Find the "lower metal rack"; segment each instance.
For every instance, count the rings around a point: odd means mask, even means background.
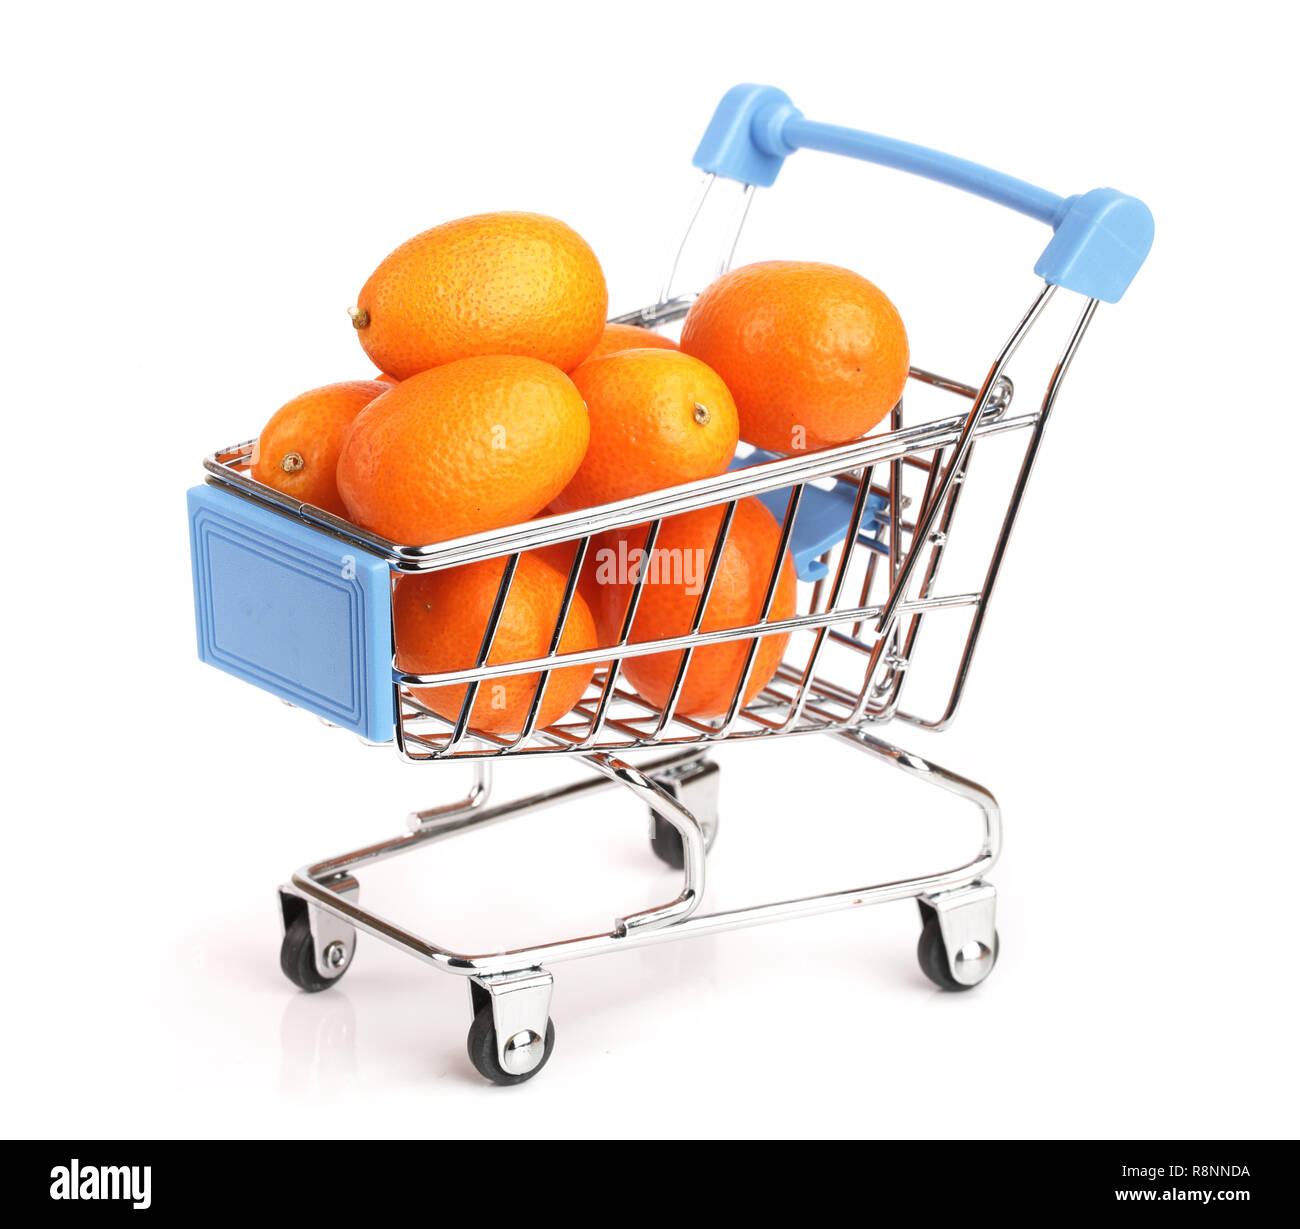
[[[917,955],[922,970],[938,987],[958,992],[983,982],[997,960],[996,890],[982,878],[999,858],[1002,819],[994,796],[981,785],[859,729],[839,732],[838,739],[876,759],[974,804],[981,816],[981,839],[977,854],[961,866],[935,874],[713,913],[697,912],[704,890],[706,854],[717,833],[718,765],[700,750],[684,751],[637,767],[601,753],[583,758],[597,776],[501,805],[488,806],[490,768],[480,761],[472,790],[462,802],[411,815],[408,833],[301,869],[279,890],[284,935],[280,961],[285,974],[305,991],[323,990],[337,981],[352,963],[358,930],[378,938],[437,968],[469,978],[473,1018],[468,1037],[469,1057],[481,1074],[496,1083],[513,1084],[534,1076],[550,1057],[556,1035],[550,1012],[553,978],[548,966],[567,960],[783,920],[912,898],[917,899],[923,920]],[[650,810],[653,848],[659,857],[684,871],[682,892],[664,905],[616,919],[609,931],[496,953],[462,954],[433,943],[360,906],[355,870],[460,834],[617,785],[630,789]]]

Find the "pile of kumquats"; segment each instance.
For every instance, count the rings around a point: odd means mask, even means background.
[[[643,328],[606,323],[608,292],[600,264],[590,246],[564,223],[539,214],[502,212],[448,221],[400,245],[370,275],[348,314],[376,374],[305,391],[275,412],[260,435],[251,475],[294,498],[401,544],[429,544],[640,495],[727,471],[740,440],[780,454],[822,448],[859,438],[884,418],[900,397],[909,370],[907,333],[893,303],[865,277],[832,265],[787,260],[751,264],[720,276],[693,302],[678,343]],[[411,673],[440,673],[474,666],[507,560],[497,559],[394,579],[393,610],[398,667]],[[762,502],[750,497],[736,508],[701,626],[706,632],[757,623],[780,543],[780,527]],[[521,556],[488,658],[489,665],[547,656],[577,547],[566,542]],[[644,526],[610,532],[588,551],[559,644],[561,654],[617,644],[636,574],[601,562],[632,557],[646,537]],[[692,629],[700,590],[691,569],[650,568],[628,640],[633,643],[683,635]],[[749,641],[704,645],[695,650],[675,707],[680,715],[706,719],[726,713],[743,672]],[[524,672],[481,686],[471,716],[470,729],[499,736],[519,732],[542,676]],[[723,513],[719,506],[672,517],[662,524],[653,552],[680,559],[710,556]],[[627,657],[621,674],[643,699],[658,707],[666,701],[680,664],[681,650]],[[583,664],[552,670],[535,722],[550,726],[579,701],[596,668]],[[763,636],[746,688],[746,702],[766,686],[780,663],[787,636]],[[417,689],[419,702],[447,719],[457,718],[467,690],[461,685]],[[768,617],[775,621],[795,614],[796,578],[787,556]]]

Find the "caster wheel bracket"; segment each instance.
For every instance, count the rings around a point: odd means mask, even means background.
[[[342,976],[350,965],[355,951],[356,931],[353,925],[282,887],[279,891],[280,912],[283,931],[286,935],[294,921],[306,913],[312,941],[316,970],[323,979],[334,980]],[[355,877],[344,871],[320,881],[321,886],[355,903],[359,896],[359,884]]]
[[[495,1041],[497,1065],[507,1076],[521,1078],[535,1073],[548,1057],[553,1040],[549,1017],[553,980],[552,974],[540,967],[514,973],[474,976],[469,979],[472,1010],[476,1016],[490,1006]]]
[[[918,898],[923,920],[927,924],[933,917],[941,933],[949,974],[959,987],[976,986],[988,976],[997,954],[996,919],[996,889],[990,884],[981,882],[969,886]]]

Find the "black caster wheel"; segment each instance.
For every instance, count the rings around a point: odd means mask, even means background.
[[[536,1076],[546,1065],[551,1055],[555,1040],[555,1028],[552,1020],[548,1017],[541,1059],[531,1070],[516,1074],[503,1070],[498,1059],[496,1035],[493,1020],[491,1002],[484,1004],[476,1013],[468,1033],[467,1048],[469,1059],[480,1075],[494,1083],[506,1086],[519,1084]]]
[[[936,913],[923,911],[924,920],[917,947],[917,958],[922,971],[930,981],[943,990],[953,992],[967,991],[975,987],[957,981],[950,972],[947,953]],[[993,951],[989,966],[989,972],[996,963],[999,949],[999,939],[995,930]],[[977,985],[987,978],[987,972],[985,976]]]
[[[285,976],[303,991],[314,993],[325,989],[337,983],[342,977],[342,973],[332,978],[322,976],[316,965],[307,911],[304,909],[286,928],[280,951],[280,966]],[[343,972],[349,966],[343,964]]]
[[[656,856],[669,867],[678,870],[684,869],[684,847],[680,833],[669,821],[656,813],[652,813],[651,847]],[[717,820],[705,833],[705,845],[706,853],[712,850],[717,834]]]

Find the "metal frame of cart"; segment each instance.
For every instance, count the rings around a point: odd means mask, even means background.
[[[794,148],[817,148],[894,166],[975,192],[1052,225],[1054,235],[1036,269],[1044,282],[977,388],[913,367],[909,385],[962,399],[962,412],[906,427],[900,401],[885,433],[835,448],[768,461],[647,496],[428,546],[394,544],[248,479],[252,441],[207,458],[208,482],[339,546],[363,551],[398,574],[436,570],[494,557],[506,560],[501,587],[474,666],[438,674],[403,673],[389,644],[394,742],[409,761],[469,760],[476,777],[464,800],[416,813],[402,836],[301,868],[281,890],[283,971],[305,990],[325,989],[349,968],[360,930],[469,981],[473,1014],[468,1053],[480,1073],[499,1083],[521,1083],[542,1069],[554,1044],[549,967],[559,961],[791,918],[909,898],[919,901],[923,924],[917,953],[923,970],[942,989],[965,990],[987,978],[997,955],[994,888],[984,880],[1000,853],[1002,820],[995,799],[983,786],[880,739],[872,729],[897,720],[939,731],[953,721],[1039,446],[1068,369],[1100,301],[1117,301],[1142,262],[1151,241],[1150,215],[1139,201],[1105,189],[1067,199],[934,151],[805,120],[779,90],[743,85],[727,93],[696,155],[707,180],[655,304],[619,319],[654,328],[684,317],[692,298],[672,294],[677,265],[710,190],[718,177],[744,184],[718,267],[727,268],[756,187],[768,185]],[[976,856],[949,871],[714,913],[702,913],[707,853],[717,829],[717,765],[706,755],[712,744],[819,731],[976,805],[983,835]],[[502,952],[458,954],[360,906],[354,870],[448,837],[614,785],[627,789],[651,811],[659,856],[682,870],[682,888],[671,901],[616,919],[610,930]],[[644,576],[637,577],[618,644],[578,653],[556,652],[585,559],[599,534],[644,526],[647,555],[665,518],[707,506],[720,508],[719,528],[693,624],[683,635],[641,642],[632,635]],[[760,619],[746,627],[704,632],[701,625],[737,500],[763,496],[784,506],[779,549]],[[549,655],[528,661],[486,664],[520,554],[562,541],[574,543],[575,554]],[[945,591],[939,578],[978,443],[1008,436],[1024,443],[977,590]],[[1031,411],[1013,413],[1012,360],[1060,287],[1083,295],[1041,400]],[[944,705],[930,717],[900,706],[924,621],[955,613],[970,620]],[[701,646],[748,640],[747,660],[727,712],[715,719],[693,719],[674,710],[692,656]],[[587,779],[505,804],[488,805],[491,761],[536,754],[576,756],[596,774]],[[527,722],[515,736],[487,736],[470,725],[477,691],[497,677],[536,671],[541,677]],[[836,529],[804,566],[811,594],[791,618],[770,618],[781,557],[815,516]],[[598,666],[589,691],[567,717],[545,729],[535,723],[549,670],[568,665]],[[675,685],[663,706],[651,706],[620,678],[625,661],[648,652],[680,652]],[[807,653],[788,653],[774,678],[750,700],[745,694],[760,637],[775,633],[807,646]],[[419,699],[422,687],[465,685],[465,697],[455,718],[434,712]],[[909,518],[908,481],[920,484]],[[650,751],[658,757],[636,766],[629,758]]]

